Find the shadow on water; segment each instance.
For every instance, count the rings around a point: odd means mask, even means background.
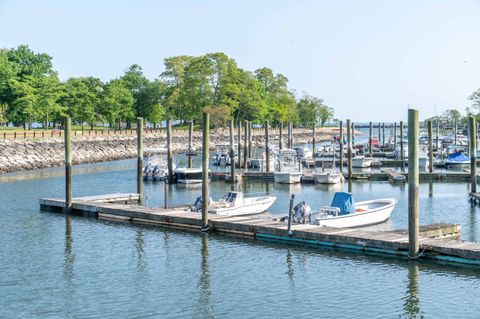
[[[65,217],[65,236],[64,259],[64,267],[63,271],[66,282],[65,300],[66,308],[67,313],[71,313],[74,306],[74,299],[73,295],[74,289],[74,266],[75,256],[73,252],[73,246],[72,223],[72,218],[68,213]]]

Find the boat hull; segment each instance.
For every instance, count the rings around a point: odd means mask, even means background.
[[[397,202],[395,199],[382,199],[380,200],[375,200],[356,203],[357,209],[363,207],[374,204],[380,204],[380,206],[372,209],[361,212],[333,217],[315,220],[314,224],[321,226],[342,228],[353,227],[358,227],[371,225],[381,223],[389,219],[394,208]]]
[[[301,172],[274,172],[274,181],[278,183],[287,184],[293,184],[300,183],[303,173]]]
[[[371,166],[372,160],[371,158],[359,157],[354,157],[356,158],[352,158],[352,167],[357,168],[367,168]]]
[[[276,199],[276,197],[272,196],[265,196],[267,197],[262,197],[256,200],[252,203],[246,204],[236,207],[214,208],[209,208],[209,213],[213,213],[222,216],[238,216],[259,214],[264,212],[269,209]]]
[[[340,173],[330,173],[326,172],[328,173],[318,173],[314,175],[316,182],[320,184],[335,184],[343,182],[344,178],[342,174]]]

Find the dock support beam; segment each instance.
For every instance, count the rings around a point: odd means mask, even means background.
[[[437,116],[436,123],[436,150],[438,153],[439,149],[439,128],[440,126],[438,117]]]
[[[419,202],[418,198],[419,188],[419,161],[418,157],[419,139],[418,111],[413,109],[408,109],[408,166],[409,170],[408,175],[408,212],[409,246],[409,258],[414,259],[418,258],[419,250]]]
[[[139,195],[139,202],[141,205],[142,199],[142,188],[143,184],[142,180],[143,162],[144,153],[143,146],[143,118],[138,116],[137,121],[137,192]]]
[[[279,150],[282,150],[283,146],[283,124],[281,121],[279,128]]]
[[[235,161],[234,142],[234,121],[232,118],[229,123],[230,143],[230,151],[229,149],[230,155],[230,166],[231,182],[234,183],[235,181]]]
[[[167,157],[168,177],[168,183],[172,184],[173,182],[173,165],[172,146],[172,136],[171,131],[172,129],[171,124],[171,120],[167,118]]]
[[[352,147],[351,130],[351,126],[350,119],[347,119],[347,125],[346,123],[347,129],[347,154],[348,174],[348,191],[352,193]]]
[[[400,121],[400,155],[402,171],[403,172],[405,171],[405,167],[404,148],[404,125],[403,121]]]
[[[241,149],[241,125],[242,127],[241,121],[239,118],[237,121],[237,142],[238,146],[237,150],[238,162],[238,168],[241,169],[242,156]]]
[[[454,145],[457,145],[457,130],[458,132],[457,120],[454,120]]]
[[[293,210],[294,201],[295,197],[295,194],[292,194],[290,200],[289,207],[288,222],[287,231],[287,235],[290,236],[292,235],[291,226]]]
[[[207,112],[203,112],[203,116],[202,153],[202,226],[201,230],[205,232],[209,230],[208,223],[208,218],[209,196],[208,174],[209,152],[209,115]]]
[[[252,122],[249,122],[248,129],[248,156],[249,160],[251,160],[253,156],[252,138]]]
[[[189,124],[188,143],[188,153],[190,154],[188,157],[188,168],[192,168],[192,155],[191,155],[193,152],[192,148],[193,138],[193,121],[190,121]]]
[[[394,122],[393,135],[393,140],[394,144],[393,149],[395,150],[397,146],[397,124],[398,123]]]
[[[369,124],[369,154],[372,155],[372,138],[373,124],[371,121]]]
[[[244,121],[244,146],[243,163],[245,171],[247,169],[248,153],[248,121]]]
[[[64,212],[69,213],[71,209],[72,203],[72,154],[71,131],[71,118],[67,116],[64,121],[64,133],[65,155],[65,199],[66,197],[65,204],[65,208]]]
[[[433,135],[432,120],[428,120],[427,122],[428,128],[428,143],[429,160],[429,164],[428,169],[429,167],[429,173],[432,173],[433,171]]]
[[[471,193],[476,193],[476,171],[477,167],[476,162],[476,144],[477,136],[476,124],[476,120],[474,116],[469,117],[469,137],[470,143],[469,141],[470,151],[470,158],[471,162],[470,166],[471,180]]]
[[[270,151],[269,132],[269,121],[265,121],[265,143],[266,167],[266,172],[270,172]]]
[[[385,123],[382,123],[382,145],[385,149]]]
[[[340,147],[339,160],[340,172],[343,173],[343,137],[343,121],[339,121],[339,143]]]
[[[316,142],[316,123],[313,124],[312,134],[313,138],[312,136],[312,154],[315,154]]]

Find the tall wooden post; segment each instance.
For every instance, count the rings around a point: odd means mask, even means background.
[[[312,130],[312,154],[315,154],[316,150],[315,151],[316,145],[316,125],[314,122]]]
[[[230,142],[230,166],[231,182],[234,183],[235,181],[235,161],[234,142],[234,121],[235,120],[231,119],[229,124]]]
[[[140,204],[142,200],[142,188],[143,184],[142,183],[143,161],[144,154],[143,145],[143,118],[138,116],[137,121],[137,129],[136,127],[137,133],[137,193],[138,193],[140,197],[139,198]]]
[[[381,129],[381,123],[378,123],[378,136],[379,148],[382,144],[382,140]]]
[[[385,123],[382,123],[382,146],[385,147]]]
[[[292,140],[291,142],[292,138],[291,139],[292,131],[292,123],[290,122],[288,122],[288,130],[287,145],[289,146],[287,146],[290,150],[292,147]]]
[[[439,151],[439,121],[437,116],[436,123],[436,148],[435,146],[436,151]]]
[[[205,232],[209,230],[208,221],[209,191],[208,178],[209,148],[209,115],[207,112],[203,112],[203,123],[202,146],[202,228],[201,230]]]
[[[245,169],[247,169],[248,153],[248,121],[244,121],[244,149],[243,164]]]
[[[279,128],[279,150],[282,150],[283,146],[283,124],[281,121]]]
[[[410,109],[408,111],[408,166],[409,170],[408,175],[408,214],[409,236],[409,258],[415,259],[418,257],[419,249],[419,202],[418,198],[419,188],[419,160],[418,156],[419,140],[418,110]]]
[[[252,122],[249,122],[248,125],[248,158],[251,160],[253,158],[252,153],[253,155],[252,138]]]
[[[369,152],[371,156],[372,154],[372,138],[373,124],[371,121],[369,124]]]
[[[477,167],[476,162],[476,141],[477,139],[476,120],[474,116],[469,117],[469,136],[470,144],[469,142],[470,150],[470,158],[471,162],[470,166],[471,180],[471,193],[476,193],[476,171]]]
[[[171,124],[171,120],[167,118],[167,157],[168,177],[168,181],[170,184],[173,183],[173,165],[172,146],[172,134],[171,129],[172,131]]]
[[[429,167],[429,173],[432,173],[433,171],[433,143],[432,124],[432,120],[428,120],[427,122],[428,128],[428,143],[429,160],[429,164],[428,169]]]
[[[456,119],[454,122],[454,145],[457,145],[457,134],[458,130],[457,121]]]
[[[352,146],[355,145],[355,125],[352,121],[351,126],[351,134]]]
[[[340,148],[339,159],[340,172],[343,173],[343,144],[344,146],[343,141],[344,137],[343,136],[343,121],[339,121],[339,144]]]
[[[265,143],[266,167],[266,172],[270,172],[270,151],[269,132],[269,121],[265,121]]]
[[[240,170],[241,168],[242,161],[241,142],[241,128],[242,126],[241,121],[242,120],[238,119],[237,124],[237,142],[238,146],[237,150],[238,166]]]
[[[352,193],[352,145],[351,132],[351,128],[350,119],[347,119],[347,125],[346,123],[347,129],[347,149],[348,177],[348,191]]]
[[[193,121],[190,121],[189,124],[188,143],[188,153],[191,155],[188,155],[188,168],[192,168],[192,158],[191,153],[193,152],[192,148],[193,149],[192,145],[193,143]]]
[[[398,123],[394,122],[393,135],[394,149],[396,148],[397,144],[397,124]]]
[[[72,204],[72,154],[71,131],[71,118],[67,116],[64,120],[64,128],[65,134],[64,132],[65,156],[65,178],[66,176],[65,183],[65,212],[68,213],[70,212]]]
[[[402,172],[406,171],[405,170],[405,166],[404,149],[404,125],[403,121],[400,121],[400,156],[402,168]]]

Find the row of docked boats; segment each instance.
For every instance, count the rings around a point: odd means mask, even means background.
[[[297,204],[292,211],[291,220],[294,223],[342,228],[347,227],[358,227],[371,225],[381,223],[389,219],[398,201],[392,198],[371,200],[355,203],[352,193],[340,192],[336,192],[330,206],[319,206],[314,210],[304,201]],[[208,213],[223,216],[240,216],[260,214],[268,210],[276,200],[275,196],[265,195],[267,196],[246,197],[242,192],[230,191],[217,201],[209,200],[208,207]],[[202,208],[202,199],[200,195],[196,201],[189,209],[189,211],[196,212],[201,212]],[[285,217],[281,220],[286,220],[290,217]]]

